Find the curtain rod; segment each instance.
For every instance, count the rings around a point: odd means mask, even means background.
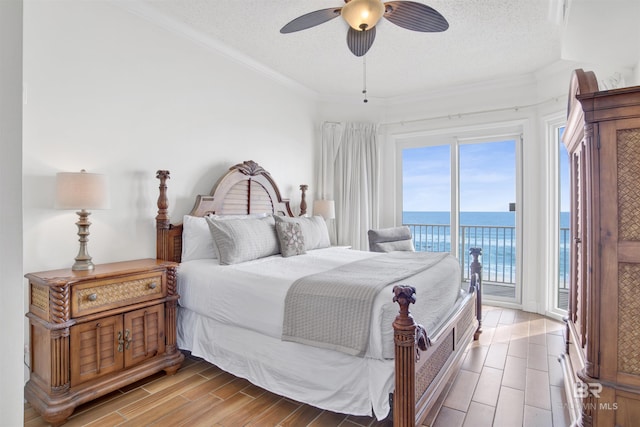
[[[539,106],[551,102],[558,102],[560,97],[556,96],[537,103],[529,104],[520,106],[506,107],[486,110],[482,110],[462,113],[428,117],[426,118],[414,119],[401,121],[380,123],[380,126],[402,125],[426,121],[445,119],[452,119],[457,118],[459,119],[463,117],[482,114],[513,110],[516,112],[520,110]]]

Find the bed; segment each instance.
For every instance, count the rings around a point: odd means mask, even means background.
[[[478,298],[481,282],[479,252],[475,250],[469,289],[462,289],[459,262],[449,254],[405,253],[375,253],[330,246],[322,217],[296,217],[270,174],[254,161],[246,161],[231,167],[218,181],[209,195],[197,195],[193,210],[173,224],[168,215],[167,183],[169,171],[158,171],[157,257],[181,263],[177,276],[180,298],[178,312],[178,343],[179,347],[257,385],[280,395],[324,409],[348,414],[374,416],[379,419],[392,418],[395,426],[411,426],[421,423],[430,411],[438,405],[438,398],[455,377],[467,346],[480,332],[480,307]],[[344,282],[367,282],[366,290],[348,291]],[[274,248],[271,230],[275,230],[278,248]],[[327,288],[338,294],[325,294]]]

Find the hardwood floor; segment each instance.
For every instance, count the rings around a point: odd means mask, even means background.
[[[562,324],[538,315],[516,310],[484,307],[483,332],[478,341],[470,345],[459,373],[452,385],[434,422],[433,427],[475,426],[528,426],[561,427],[570,425],[564,395],[562,373],[557,358],[563,349]],[[317,409],[267,392],[243,379],[237,378],[200,359],[188,356],[183,367],[172,377],[161,373],[77,408],[65,426],[221,426],[304,426],[323,427],[392,426],[390,421],[379,422],[369,417],[347,416]],[[47,425],[27,403],[24,412],[25,426],[32,427]]]

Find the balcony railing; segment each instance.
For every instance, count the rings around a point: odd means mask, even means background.
[[[460,229],[460,258],[463,280],[468,280],[469,252],[469,248],[476,247],[482,248],[483,281],[490,283],[509,286],[515,286],[516,278],[516,240],[515,227],[509,226],[494,226],[462,225]],[[450,225],[421,224],[405,224],[411,229],[416,251],[445,252],[451,252]],[[559,254],[558,285],[560,291],[568,289],[570,236],[568,228],[561,228],[559,239]]]
[[[562,290],[568,290],[569,286],[570,258],[570,228],[560,228],[559,241],[559,257],[558,280],[558,287]]]

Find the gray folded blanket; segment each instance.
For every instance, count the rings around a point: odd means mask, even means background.
[[[365,355],[368,345],[374,300],[378,293],[388,285],[407,280],[404,284],[411,285],[410,277],[435,265],[446,257],[449,253],[409,252],[392,252],[347,264],[328,271],[300,278],[291,285],[286,296],[282,339],[318,347],[330,349],[361,357]]]

